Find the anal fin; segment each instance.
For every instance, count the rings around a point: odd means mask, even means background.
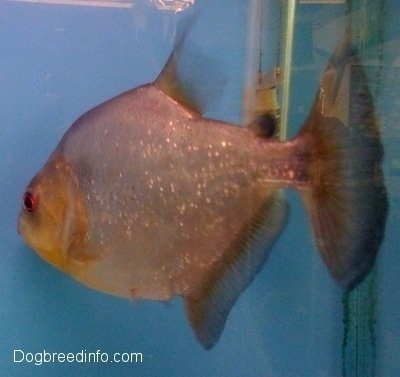
[[[196,288],[184,296],[187,316],[199,342],[207,349],[212,348],[219,338],[231,309],[242,292],[247,288],[261,268],[268,257],[270,249],[284,227],[287,213],[287,206],[281,191],[276,191],[271,194],[254,215],[250,222],[245,225],[237,238],[232,243],[229,250],[223,253],[224,257],[217,263],[213,267]]]

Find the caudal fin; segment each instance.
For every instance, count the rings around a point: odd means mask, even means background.
[[[381,166],[383,155],[373,104],[364,71],[353,51],[348,37],[339,46],[334,53],[323,75],[319,92],[310,115],[304,126],[301,136],[311,139],[311,161],[309,173],[311,177],[311,185],[301,192],[309,212],[316,242],[316,246],[334,278],[346,289],[351,289],[369,273],[375,261],[384,233],[388,205]]]

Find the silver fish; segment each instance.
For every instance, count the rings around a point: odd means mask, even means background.
[[[126,92],[92,109],[75,121],[63,137],[45,165],[29,183],[23,196],[18,229],[25,240],[43,259],[91,288],[122,297],[163,300],[179,295],[183,297],[188,319],[199,342],[206,348],[212,347],[220,336],[231,308],[266,261],[269,251],[285,224],[287,208],[281,189],[289,187],[297,189],[304,201],[309,214],[318,250],[334,278],[346,289],[351,289],[370,272],[383,237],[387,208],[387,202],[381,167],[382,151],[373,105],[362,69],[347,38],[335,51],[322,77],[319,91],[309,116],[298,136],[290,141],[280,142],[251,127],[235,127],[231,124],[204,118],[179,85],[175,72],[176,54],[172,56],[156,81]]]

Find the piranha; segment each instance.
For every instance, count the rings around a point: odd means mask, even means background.
[[[165,67],[155,81],[119,95],[90,110],[74,122],[64,135],[44,166],[29,183],[23,196],[17,229],[28,245],[49,263],[89,287],[113,295],[135,299],[167,300],[182,295],[188,320],[198,341],[206,348],[211,348],[219,338],[229,313],[240,294],[247,288],[266,261],[269,251],[285,225],[287,210],[282,188],[296,188],[305,204],[318,251],[334,279],[346,290],[350,290],[368,274],[372,267],[383,238],[387,208],[387,202],[381,166],[383,155],[374,108],[365,75],[348,37],[333,53],[322,76],[316,98],[302,129],[295,138],[282,142],[261,131],[264,123],[256,120],[247,128],[204,117],[192,97],[183,90],[175,68],[177,55],[173,52]]]

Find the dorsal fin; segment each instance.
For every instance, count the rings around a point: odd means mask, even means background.
[[[181,47],[182,41],[175,46],[166,63],[162,70],[157,78],[154,83],[155,86],[177,102],[194,112],[200,114],[202,113],[202,109],[190,95],[187,91],[184,84],[181,81],[178,74],[177,65],[178,58],[180,54]]]
[[[187,35],[195,21],[195,17],[191,16],[184,24],[179,32],[173,49],[164,67],[154,82],[155,86],[177,102],[192,111],[198,114],[204,114],[213,100],[221,94],[224,85],[226,81],[223,74],[217,68],[215,62],[203,55],[200,50],[191,44],[190,48],[185,47]]]

